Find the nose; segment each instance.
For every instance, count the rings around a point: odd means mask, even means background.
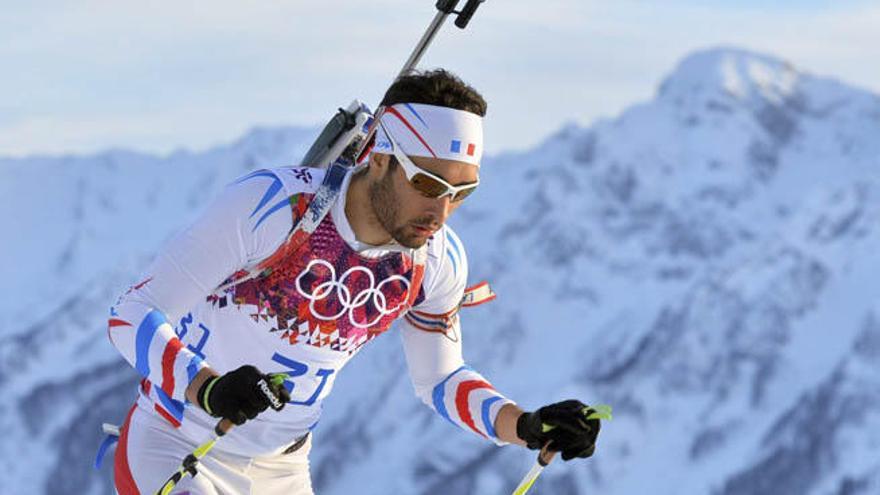
[[[451,200],[451,196],[448,195],[432,200],[432,205],[431,212],[435,214],[440,224],[444,224],[452,210]]]

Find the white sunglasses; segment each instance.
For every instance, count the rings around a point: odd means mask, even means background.
[[[451,185],[441,177],[418,166],[404,153],[400,150],[393,136],[380,120],[380,125],[391,142],[393,156],[402,167],[409,182],[423,196],[434,199],[442,198],[448,195],[452,202],[460,202],[473,192],[479,184],[479,178],[477,181],[457,186]]]

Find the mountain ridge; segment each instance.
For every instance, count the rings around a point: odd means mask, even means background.
[[[880,467],[866,459],[880,452],[880,427],[880,402],[870,390],[880,387],[876,355],[879,263],[872,254],[880,247],[880,184],[876,173],[880,158],[880,96],[807,74],[776,58],[741,50],[715,48],[684,58],[659,87],[657,97],[586,128],[566,125],[530,151],[487,157],[481,171],[481,188],[451,221],[467,247],[473,281],[489,277],[500,297],[496,303],[463,314],[465,358],[526,409],[570,397],[615,405],[615,421],[605,424],[596,457],[582,463],[550,466],[536,489],[558,494],[643,492],[736,494],[793,493],[812,495],[873,493],[880,484]],[[200,153],[180,152],[161,158],[117,152],[90,157],[0,161],[6,211],[22,212],[6,232],[24,231],[32,224],[53,227],[8,252],[2,267],[20,293],[5,300],[0,328],[0,389],[10,400],[0,407],[0,426],[11,433],[0,444],[0,459],[12,464],[14,494],[38,485],[59,494],[56,480],[71,479],[78,493],[110,493],[108,467],[99,474],[85,474],[86,463],[66,457],[89,450],[90,428],[97,447],[99,420],[120,420],[137,379],[104,339],[103,322],[110,303],[174,229],[182,227],[224,183],[253,168],[295,163],[317,132],[261,128],[228,145]],[[396,337],[383,337],[341,375],[315,436],[314,476],[319,493],[501,493],[511,491],[534,457],[516,448],[497,449],[452,428],[414,399]],[[51,457],[55,445],[65,445],[47,472],[33,472],[22,459]],[[64,378],[26,357],[38,351],[45,361],[65,363]],[[34,183],[47,188],[48,196],[30,197]],[[77,391],[53,403],[64,386]],[[813,445],[830,454],[805,455]],[[364,487],[366,477],[386,484]]]

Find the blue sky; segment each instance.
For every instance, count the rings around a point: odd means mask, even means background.
[[[319,124],[356,96],[374,106],[434,14],[433,0],[336,0],[329,2],[278,0],[270,2],[153,0],[149,2],[36,0],[5,5],[0,27],[0,156],[19,156],[34,153],[87,153],[115,146],[162,153],[181,147],[201,149],[235,139],[254,125]],[[444,66],[456,72],[483,92],[491,105],[485,127],[489,152],[529,147],[566,122],[588,124],[597,118],[613,116],[630,104],[650,98],[659,83],[689,51],[723,44],[779,55],[804,71],[835,77],[880,93],[880,3],[860,1],[779,1],[775,3],[704,1],[487,0],[467,32],[447,25],[425,57],[422,67]]]

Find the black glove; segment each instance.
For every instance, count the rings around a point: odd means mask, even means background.
[[[213,377],[205,381],[200,388],[197,395],[199,405],[212,416],[225,418],[237,425],[243,424],[246,420],[255,418],[258,414],[270,407],[277,411],[281,410],[290,399],[290,395],[281,383],[273,381],[271,376],[263,374],[254,366],[246,365],[220,376]]]
[[[595,444],[600,428],[600,420],[586,418],[596,411],[577,400],[568,400],[539,408],[538,412],[524,413],[517,420],[517,435],[527,443],[528,448],[536,450],[543,448],[549,441],[548,450],[561,452],[563,460],[567,461],[577,457],[583,458],[590,457],[594,452]]]

